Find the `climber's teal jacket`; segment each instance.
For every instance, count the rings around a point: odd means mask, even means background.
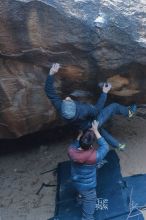
[[[73,123],[77,130],[78,129],[87,130],[89,127],[88,123],[85,123],[90,120],[91,120],[91,122],[97,117],[97,115],[104,106],[105,103],[107,98],[107,94],[102,92],[96,104],[94,105],[85,103],[77,102],[79,101],[74,101],[76,105],[76,115],[71,119],[67,119],[63,118],[61,110],[62,101],[63,101],[57,94],[54,87],[54,75],[51,75],[49,74],[46,81],[45,87],[45,91],[47,96],[58,112],[61,117],[66,121],[70,123]],[[90,124],[91,127],[91,123]]]

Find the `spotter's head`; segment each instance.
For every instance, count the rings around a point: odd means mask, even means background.
[[[81,148],[85,150],[87,150],[91,148],[95,140],[95,135],[93,131],[91,130],[89,130],[85,132],[80,139],[79,143]]]

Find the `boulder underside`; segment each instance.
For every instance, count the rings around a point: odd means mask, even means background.
[[[144,1],[114,0],[103,0],[99,1],[77,0],[66,1],[48,0],[35,1],[25,0],[0,0],[0,90],[1,94],[0,101],[0,138],[15,138],[38,131],[60,125],[60,121],[54,108],[46,96],[44,89],[45,82],[52,63],[57,62],[61,63],[61,69],[57,75],[55,84],[58,94],[63,98],[69,95],[74,95],[77,100],[94,103],[101,91],[97,88],[97,84],[102,81],[107,81],[112,83],[113,87],[110,93],[109,97],[112,101],[116,101],[127,105],[133,102],[140,104],[146,103],[146,19],[146,6]]]

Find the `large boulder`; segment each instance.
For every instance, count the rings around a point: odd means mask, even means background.
[[[98,96],[97,91],[97,83],[106,80],[113,83],[113,88],[110,95],[111,99],[126,104],[133,102],[140,103],[146,103],[146,89],[145,85],[146,63],[146,5],[143,0],[128,1],[114,0],[72,0],[68,1],[48,0],[35,1],[27,0],[0,0],[0,89],[1,93],[0,102],[0,138],[13,138],[18,137],[38,131],[46,128],[55,126],[59,123],[57,115],[54,108],[44,93],[44,85],[49,69],[54,61],[62,64],[62,68],[56,77],[56,88],[60,96],[64,97],[69,94],[73,94],[80,100],[94,102]]]

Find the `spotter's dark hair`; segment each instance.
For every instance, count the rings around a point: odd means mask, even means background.
[[[94,142],[95,140],[95,135],[93,131],[91,130],[89,130],[85,132],[81,137],[79,141],[80,147],[85,150],[88,150]]]

